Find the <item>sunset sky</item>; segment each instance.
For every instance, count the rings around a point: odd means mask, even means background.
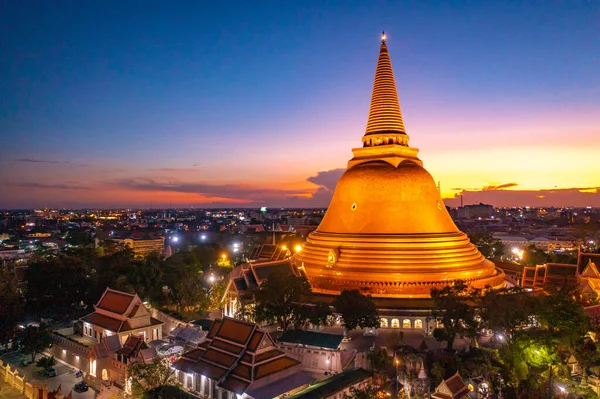
[[[447,206],[460,203],[454,197],[465,190],[464,203],[485,202],[500,206],[600,206],[600,3],[593,1],[506,2],[502,1],[321,1],[194,2],[174,1],[72,1],[5,1],[0,8],[0,208],[57,207],[115,207],[218,206],[327,206],[336,182],[352,155],[351,148],[360,146],[366,124],[381,31],[385,30],[410,146],[418,147],[425,167],[441,185]]]

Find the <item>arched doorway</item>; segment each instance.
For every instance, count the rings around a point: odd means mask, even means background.
[[[385,318],[381,318],[380,321],[380,327],[383,328],[387,328],[388,326],[388,320]]]
[[[414,328],[418,329],[422,329],[423,327],[423,323],[421,319],[416,319],[414,324]]]
[[[409,319],[404,319],[402,323],[402,328],[406,329],[410,329],[412,326],[411,320]]]
[[[108,381],[109,379],[108,371],[107,369],[103,369],[102,372],[102,380],[104,381]]]
[[[400,327],[399,320],[397,319],[392,319],[391,323],[391,327],[394,328],[398,328]]]

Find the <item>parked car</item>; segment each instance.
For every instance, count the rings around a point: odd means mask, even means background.
[[[56,377],[57,375],[57,371],[53,368],[49,368],[51,369],[46,369],[44,372],[45,375],[51,377]]]
[[[73,390],[76,392],[84,392],[88,391],[89,387],[84,381],[81,381],[74,385]]]

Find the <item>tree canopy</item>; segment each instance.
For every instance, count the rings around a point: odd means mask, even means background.
[[[276,270],[269,275],[267,280],[260,285],[254,292],[255,307],[254,314],[256,321],[263,322],[277,322],[284,331],[288,328],[295,314],[298,315],[305,310],[300,306],[300,299],[311,293],[311,287],[306,278],[293,276],[284,271]]]
[[[380,322],[375,304],[370,296],[366,296],[362,294],[357,290],[344,290],[335,300],[333,305],[336,310],[341,316],[344,327],[349,330],[353,330],[358,327],[363,328],[379,328]]]

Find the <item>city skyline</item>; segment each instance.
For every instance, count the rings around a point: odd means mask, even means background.
[[[593,21],[600,12],[592,3],[566,6],[554,1],[542,5],[466,4],[353,4],[253,6],[246,9],[239,3],[234,14],[213,5],[203,8],[184,3],[178,8],[150,6],[138,11],[133,4],[100,6],[69,4],[57,8],[40,2],[27,5],[8,4],[3,23],[8,32],[0,74],[9,79],[1,89],[4,105],[0,115],[0,133],[4,144],[0,149],[0,208],[150,206],[324,207],[365,129],[381,28],[386,31],[407,133],[424,164],[441,186],[446,205],[457,206],[461,200],[454,197],[465,190],[465,204],[483,202],[499,206],[600,206],[597,148],[600,138],[600,80]]]

